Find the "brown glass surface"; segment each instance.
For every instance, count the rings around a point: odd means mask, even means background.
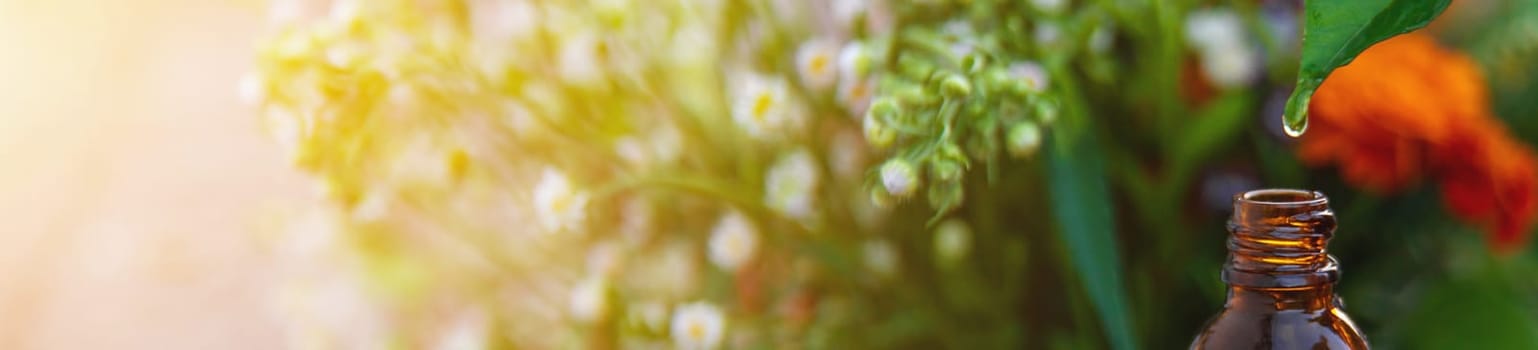
[[[1317,192],[1293,190],[1257,190],[1236,196],[1233,215],[1229,223],[1229,258],[1223,268],[1222,277],[1229,287],[1227,300],[1222,311],[1209,321],[1191,344],[1191,349],[1369,349],[1367,343],[1336,301],[1334,286],[1339,277],[1337,263],[1325,251],[1326,242],[1333,234],[1336,222],[1326,197]]]

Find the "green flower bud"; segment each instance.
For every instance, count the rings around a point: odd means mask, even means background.
[[[897,136],[896,131],[882,124],[883,123],[869,114],[863,121],[863,129],[866,140],[874,149],[886,149],[890,147],[895,143]]]
[[[1040,145],[1042,137],[1040,128],[1034,123],[1028,121],[1017,124],[1011,127],[1006,138],[1007,146],[1011,155],[1020,158],[1028,157],[1036,152]]]
[[[883,96],[875,99],[871,104],[867,111],[867,119],[874,118],[879,121],[888,121],[895,120],[895,116],[900,110],[895,98]]]
[[[961,65],[966,72],[974,74],[981,72],[987,67],[987,56],[979,52],[974,51],[968,53],[964,56],[963,56]]]
[[[964,199],[964,190],[961,182],[956,181],[931,184],[928,188],[927,194],[930,205],[938,212],[942,213],[947,212],[960,206]]]
[[[930,166],[930,171],[932,175],[937,181],[944,182],[950,182],[960,180],[963,169],[962,165],[957,161],[946,159],[940,159],[932,162]]]
[[[941,83],[941,92],[945,97],[955,99],[965,98],[971,94],[972,90],[971,84],[964,76],[953,74],[946,77]]]
[[[931,62],[923,60],[913,55],[902,55],[898,57],[897,67],[897,71],[901,74],[911,79],[922,81],[928,79],[937,69],[935,64]]]
[[[1035,104],[1035,113],[1039,122],[1044,125],[1052,125],[1058,117],[1059,111],[1058,104],[1054,101],[1040,101]]]
[[[897,100],[901,106],[908,110],[914,110],[923,109],[937,105],[940,99],[938,97],[927,92],[922,87],[915,85],[902,85],[894,89],[892,94]]]

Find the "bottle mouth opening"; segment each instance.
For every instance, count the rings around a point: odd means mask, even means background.
[[[1317,191],[1311,191],[1291,189],[1264,189],[1245,192],[1235,196],[1235,203],[1275,207],[1298,207],[1324,205],[1328,200],[1325,195]]]

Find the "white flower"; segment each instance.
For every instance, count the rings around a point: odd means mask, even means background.
[[[559,53],[559,61],[558,72],[561,78],[567,83],[576,86],[591,88],[600,86],[605,78],[603,53],[606,45],[600,36],[592,33],[582,33],[568,36],[557,42],[562,44]]]
[[[1038,63],[1034,61],[1021,61],[1009,65],[1006,69],[1009,75],[1019,80],[1025,87],[1028,91],[1038,93],[1044,91],[1049,88],[1050,78],[1045,69]]]
[[[758,232],[756,226],[745,216],[737,211],[733,210],[724,215],[713,229],[708,244],[709,257],[712,262],[723,270],[734,272],[756,256],[758,243]]]
[[[935,230],[934,237],[934,246],[936,257],[942,265],[952,265],[967,256],[971,248],[971,230],[966,223],[958,219],[948,219],[940,224]]]
[[[871,104],[875,82],[873,78],[864,78],[862,79],[841,79],[836,89],[836,99],[843,105],[850,116],[857,119],[864,115],[863,112],[868,110]]]
[[[733,119],[748,135],[759,138],[765,138],[796,125],[799,121],[795,108],[790,100],[787,86],[783,79],[754,73],[749,73],[741,76],[732,107]]]
[[[583,324],[590,324],[604,320],[607,316],[608,310],[608,301],[607,296],[608,284],[603,278],[594,276],[580,281],[571,291],[568,307],[572,319]]]
[[[554,232],[582,230],[589,198],[587,193],[574,189],[566,176],[558,170],[551,168],[547,168],[542,172],[541,179],[535,188],[533,197],[539,222],[547,231]]]
[[[1188,17],[1186,24],[1186,36],[1189,43],[1201,56],[1203,72],[1215,85],[1225,88],[1241,87],[1252,82],[1258,77],[1258,55],[1249,43],[1245,39],[1247,35],[1239,15],[1228,9],[1194,10]]]
[[[886,278],[891,277],[895,275],[898,267],[898,253],[891,243],[884,239],[874,239],[866,241],[863,245],[864,260],[865,266],[873,272],[879,277]]]
[[[766,175],[765,191],[766,195],[766,205],[792,218],[803,220],[811,219],[816,209],[815,205],[819,182],[819,171],[816,161],[810,153],[804,150],[798,150],[785,155],[771,167]]]
[[[839,76],[839,65],[840,48],[828,38],[817,38],[803,43],[797,51],[795,59],[796,68],[802,84],[812,90],[820,91],[825,90],[833,86]]]
[[[1202,66],[1204,74],[1217,86],[1227,88],[1241,87],[1249,84],[1257,78],[1259,73],[1258,66],[1259,62],[1253,49],[1242,44],[1207,51],[1202,56]]]
[[[1022,122],[1011,127],[1006,136],[1007,146],[1009,151],[1013,156],[1022,158],[1034,154],[1041,144],[1041,132],[1039,127],[1035,123],[1027,122]]]
[[[721,310],[714,305],[704,302],[697,302],[678,306],[675,310],[671,325],[671,335],[677,349],[690,350],[716,349],[721,345],[725,330],[725,321]]]
[[[895,197],[902,198],[912,195],[917,189],[919,185],[919,181],[916,170],[912,164],[905,160],[900,158],[895,158],[886,162],[880,169],[880,175],[882,183],[887,192]]]
[[[1190,45],[1200,50],[1209,50],[1214,48],[1225,47],[1243,42],[1242,36],[1244,32],[1242,20],[1236,12],[1226,9],[1205,9],[1193,11],[1188,15],[1186,23],[1186,38]]]

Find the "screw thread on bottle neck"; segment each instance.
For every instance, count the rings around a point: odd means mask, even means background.
[[[1256,288],[1295,288],[1330,284],[1336,281],[1339,275],[1335,260],[1326,253],[1326,246],[1336,226],[1334,214],[1328,205],[1328,199],[1320,192],[1280,189],[1251,191],[1235,196],[1233,214],[1228,224],[1230,235],[1228,241],[1229,256],[1222,275],[1225,282],[1234,286]]]

